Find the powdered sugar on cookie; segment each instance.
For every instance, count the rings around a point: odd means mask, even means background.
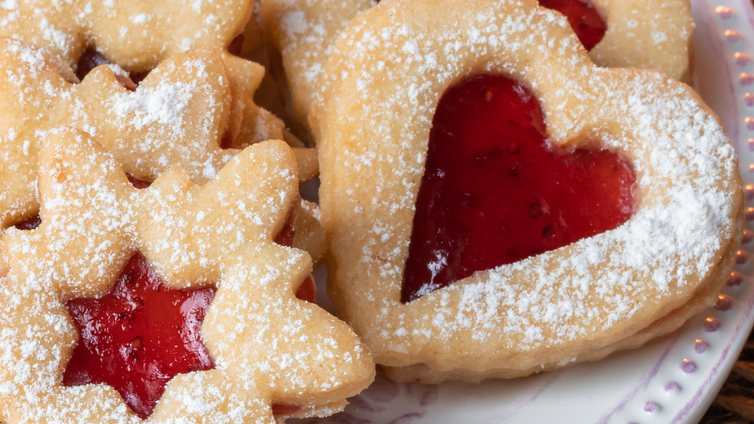
[[[591,63],[563,17],[519,0],[477,2],[462,8],[449,4],[399,0],[380,5],[354,19],[339,42],[326,71],[328,77],[315,113],[321,146],[323,223],[333,239],[335,298],[345,317],[374,351],[378,363],[399,367],[423,362],[437,370],[464,369],[478,371],[500,368],[526,369],[608,346],[645,328],[690,300],[703,287],[721,285],[732,264],[741,216],[741,194],[735,156],[719,122],[691,89],[658,73],[601,69]],[[411,221],[422,175],[432,117],[442,92],[461,78],[478,73],[504,74],[524,83],[540,100],[552,145],[565,151],[589,146],[617,151],[629,159],[636,170],[638,209],[625,225],[558,249],[474,275],[405,305],[398,302],[411,229]]]
[[[372,380],[374,370],[368,353],[348,327],[314,305],[294,298],[295,289],[311,270],[311,261],[306,253],[274,244],[271,240],[282,225],[298,188],[293,155],[282,141],[257,144],[235,157],[217,177],[202,187],[191,184],[186,173],[176,168],[160,176],[149,189],[133,189],[111,156],[82,133],[67,130],[52,135],[42,154],[40,176],[43,225],[32,231],[10,231],[5,238],[5,251],[11,267],[0,288],[0,302],[5,312],[0,319],[0,408],[10,422],[99,422],[128,423],[143,422],[130,412],[113,388],[102,384],[66,387],[59,382],[78,337],[63,303],[71,298],[100,296],[107,292],[128,257],[137,250],[144,254],[171,290],[215,283],[218,289],[202,326],[202,338],[217,365],[214,370],[180,374],[170,382],[155,411],[146,422],[165,423],[206,420],[219,423],[247,421],[274,422],[271,403],[301,406],[289,416],[318,416],[342,409],[345,397],[356,394]]]
[[[590,52],[590,57],[600,66],[662,69],[675,79],[688,80],[693,27],[688,0],[671,0],[660,4],[651,0],[592,0],[591,3],[606,20],[608,27],[604,38]],[[296,117],[299,121],[306,123],[328,58],[339,35],[354,17],[376,5],[374,0],[269,0],[262,3],[262,11],[267,27],[271,29],[272,39],[282,56]],[[538,4],[537,0],[529,0],[528,4],[533,8]],[[410,42],[401,47],[410,48]]]
[[[253,0],[239,0],[220,2],[193,2],[192,7],[188,7],[182,2],[169,1],[155,4],[138,1],[122,2],[106,1],[102,2],[80,1],[64,2],[41,0],[20,2],[7,0],[0,5],[0,35],[17,39],[33,45],[63,59],[73,68],[86,48],[93,46],[112,62],[130,71],[147,71],[174,54],[194,48],[205,47],[224,48],[241,32],[251,15]]]
[[[216,50],[198,50],[175,56],[154,69],[134,93],[121,86],[111,69],[103,66],[93,70],[81,84],[69,84],[48,64],[40,53],[17,41],[6,40],[0,43],[0,55],[3,59],[0,83],[4,104],[15,105],[0,114],[0,126],[6,135],[0,150],[0,175],[4,175],[0,197],[1,224],[4,228],[35,213],[37,205],[34,186],[37,154],[47,133],[62,125],[71,125],[86,131],[115,154],[128,173],[139,179],[151,180],[171,166],[181,165],[197,183],[211,179],[238,150],[221,148],[223,137],[235,139],[241,144],[260,141],[259,133],[281,139],[283,123],[253,104],[252,96],[263,75],[263,69],[257,65]]]

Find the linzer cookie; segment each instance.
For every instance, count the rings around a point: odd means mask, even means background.
[[[47,0],[19,1],[11,0],[3,3],[0,9],[0,36],[12,37],[39,47],[53,56],[61,57],[73,70],[87,48],[92,47],[110,61],[129,71],[149,71],[161,62],[174,54],[194,48],[204,47],[225,48],[242,31],[252,12],[253,0],[231,0],[219,2],[195,1],[190,4],[171,0],[158,2],[150,1],[75,1],[63,2]]]
[[[348,326],[307,300],[313,293],[305,286],[313,264],[307,253],[272,242],[283,229],[298,190],[294,153],[280,140],[256,144],[234,157],[219,174],[202,186],[193,185],[186,171],[172,167],[145,189],[135,189],[113,157],[81,131],[64,129],[51,134],[41,151],[39,177],[42,224],[32,231],[6,231],[4,252],[11,266],[0,285],[0,417],[10,424],[25,422],[73,423],[202,422],[214,423],[272,422],[290,417],[326,416],[344,408],[346,397],[355,395],[374,379],[374,366],[366,349]]]
[[[539,0],[541,6],[557,10],[565,14],[595,63],[604,66],[661,69],[674,78],[688,80],[693,27],[688,0],[673,0],[660,2],[649,0]],[[262,14],[273,41],[282,55],[295,118],[306,124],[324,70],[327,57],[339,35],[353,17],[379,3],[372,0],[263,0]],[[524,3],[534,5],[536,0],[520,0]]]
[[[283,138],[283,122],[253,103],[253,95],[265,72],[260,66],[215,49],[202,49],[175,55],[161,64],[133,91],[123,86],[118,76],[107,66],[96,67],[80,84],[69,83],[35,50],[18,41],[0,38],[0,130],[4,136],[0,152],[0,226],[4,228],[24,222],[37,214],[38,204],[35,184],[38,153],[48,132],[62,125],[70,125],[88,132],[113,153],[128,174],[138,179],[149,181],[175,164],[184,168],[196,183],[207,182],[239,150],[232,147],[241,147],[272,138]],[[296,149],[302,182],[317,174],[316,153],[311,149]]]
[[[685,320],[712,303],[733,268],[742,230],[742,195],[736,157],[718,119],[689,87],[655,71],[600,68],[592,62],[564,18],[529,1],[489,0],[462,4],[455,1],[389,0],[355,17],[338,41],[326,67],[322,100],[311,115],[320,155],[322,221],[330,241],[330,295],[343,318],[352,325],[393,379],[435,382],[450,378],[476,381],[489,377],[514,377],[603,357],[618,349],[632,348],[681,326]]]

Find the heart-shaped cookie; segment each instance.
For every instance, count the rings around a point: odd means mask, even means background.
[[[326,69],[327,79],[312,120],[320,148],[322,216],[331,243],[329,291],[342,316],[351,324],[394,378],[436,381],[451,377],[474,380],[492,376],[511,377],[603,357],[614,350],[635,346],[674,329],[711,302],[732,269],[742,227],[742,196],[735,155],[718,119],[689,87],[653,71],[601,69],[592,63],[565,20],[553,12],[521,0],[490,0],[461,4],[452,1],[398,0],[382,3],[354,19],[339,40]],[[547,136],[545,146],[558,154],[586,151],[618,158],[632,170],[630,218],[617,227],[508,264],[493,265],[404,304],[400,297],[412,242],[417,204],[432,149],[430,135],[442,96],[465,79],[476,78],[506,78],[521,85],[520,96],[532,95],[541,106]],[[593,180],[567,188],[574,191],[602,184]],[[475,183],[489,184],[489,176]],[[425,263],[431,272],[437,263]]]

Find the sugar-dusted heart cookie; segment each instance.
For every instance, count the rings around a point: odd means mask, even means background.
[[[732,270],[742,231],[742,195],[735,154],[718,119],[689,87],[655,71],[604,69],[593,64],[563,18],[526,0],[492,0],[461,4],[453,1],[389,0],[354,18],[337,43],[326,68],[323,93],[312,119],[320,153],[322,222],[330,238],[330,293],[343,318],[352,325],[393,379],[432,381],[519,376],[580,361],[598,359],[615,350],[632,347],[673,330],[710,303]]]
[[[0,282],[0,415],[6,423],[77,423],[276,422],[276,418],[324,416],[342,409],[348,396],[354,396],[374,379],[374,367],[368,352],[349,327],[310,302],[300,288],[311,272],[312,262],[307,253],[272,242],[283,227],[298,190],[294,153],[281,141],[258,143],[232,158],[219,174],[202,186],[192,185],[188,174],[176,166],[161,175],[148,189],[135,189],[113,156],[82,132],[67,128],[50,135],[41,152],[39,178],[42,224],[32,231],[11,230],[5,233],[4,253],[11,266]]]
[[[9,0],[0,6],[0,36],[15,38],[38,47],[54,56],[62,58],[73,69],[87,47],[94,47],[112,62],[129,71],[147,71],[174,54],[198,47],[226,48],[237,35],[241,33],[252,12],[253,0],[236,0],[219,2],[199,1],[188,3],[171,0],[165,1],[75,1],[63,2],[47,0]]]
[[[594,62],[602,66],[659,69],[664,70],[673,78],[687,80],[689,73],[693,25],[688,0],[675,0],[659,2],[647,0],[540,0],[540,5],[565,13]],[[306,123],[329,55],[338,36],[352,18],[378,3],[372,0],[263,0],[262,13],[273,41],[282,55],[295,118]],[[521,0],[528,4],[535,4],[537,0]]]

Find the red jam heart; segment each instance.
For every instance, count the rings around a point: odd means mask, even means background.
[[[417,199],[412,233],[402,287],[402,302],[409,302],[479,271],[518,261],[618,227],[630,218],[634,209],[633,191],[635,175],[631,164],[619,155],[608,150],[580,149],[569,152],[556,151],[548,142],[545,123],[538,101],[525,86],[507,77],[496,75],[479,75],[470,77],[451,87],[442,96],[434,116],[424,173]]]
[[[64,374],[63,384],[67,386],[102,383],[114,387],[134,413],[144,419],[151,415],[167,384],[175,375],[193,371],[214,369],[214,363],[202,341],[200,327],[216,290],[213,286],[195,290],[171,290],[166,288],[141,254],[135,254],[127,263],[109,295],[97,299],[81,298],[68,301],[66,305],[80,334],[80,339]]]
[[[586,0],[539,0],[539,4],[543,7],[555,10],[566,16],[572,28],[585,48],[589,51],[601,41],[604,36],[608,26],[598,13],[596,9]]]

